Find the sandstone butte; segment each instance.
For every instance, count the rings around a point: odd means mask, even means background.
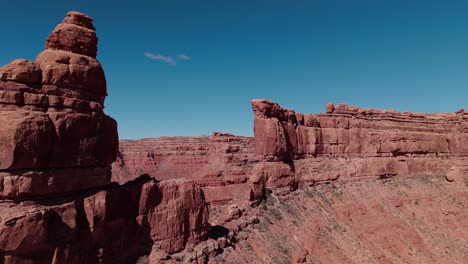
[[[91,18],[79,12],[70,12],[47,38],[45,49],[37,56],[36,61],[16,60],[0,68],[0,147],[0,264],[126,263],[467,263],[468,247],[468,113],[462,110],[452,113],[429,114],[367,109],[341,104],[328,104],[323,114],[301,114],[264,99],[253,100],[254,138],[216,132],[212,136],[189,137],[167,137],[118,141],[116,121],[103,113],[107,88],[103,69],[96,59],[98,41]]]

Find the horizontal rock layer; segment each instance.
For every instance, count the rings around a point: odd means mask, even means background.
[[[369,157],[417,155],[452,156],[468,156],[468,146],[464,143],[468,138],[468,115],[463,112],[448,114],[419,114],[369,109],[363,109],[341,105],[333,108],[333,112],[315,115],[309,114],[296,113],[292,110],[281,108],[278,104],[265,100],[255,100],[251,102],[255,113],[256,147],[258,154],[284,159],[294,159],[320,156]],[[341,109],[354,109],[354,111],[346,111]]]
[[[191,177],[204,188],[209,203],[217,203],[248,198],[255,200],[260,199],[265,192],[264,188],[280,189],[288,191],[303,185],[340,179],[354,179],[371,177],[386,178],[398,176],[403,177],[430,175],[445,176],[449,171],[453,174],[466,172],[461,167],[468,165],[468,149],[465,143],[468,139],[468,115],[462,110],[455,113],[439,114],[427,114],[365,109],[344,105],[327,104],[327,113],[319,114],[303,114],[284,108],[273,102],[266,100],[252,100],[252,106],[255,117],[254,122],[254,138],[238,137],[216,133],[210,137],[168,137],[121,142],[118,162],[113,164],[113,180],[122,182],[146,174],[162,179],[184,177]]]
[[[248,180],[253,166],[257,161],[254,152],[253,139],[248,137],[241,137],[215,132],[212,136],[198,137],[166,137],[137,140],[124,140],[120,142],[120,149],[117,161],[112,166],[112,181],[123,183],[144,174],[147,174],[160,180],[178,178],[189,178],[194,180],[203,188],[208,203],[226,203],[233,200],[248,200],[248,194],[243,190],[248,189]]]
[[[22,59],[18,59],[0,68],[0,120],[4,124],[0,130],[0,198],[14,199],[29,196],[46,195],[74,191],[110,184],[110,165],[116,158],[118,146],[117,124],[115,120],[103,113],[104,100],[107,94],[105,75],[100,63],[95,59],[97,48],[97,39],[91,19],[85,15],[77,12],[69,12],[67,16],[48,37],[45,50],[38,55],[35,62]]]
[[[378,177],[385,178],[399,176],[415,176],[432,175],[445,176],[450,168],[468,165],[468,137],[468,114],[461,110],[454,113],[428,114],[366,109],[345,105],[328,104],[326,113],[318,114],[304,114],[283,108],[276,103],[266,100],[258,99],[252,101],[252,108],[255,116],[254,123],[255,153],[262,157],[262,163],[253,176],[253,189],[261,188],[260,178],[264,175],[269,175],[264,181],[267,187],[285,187],[294,188],[299,184],[306,184],[312,182],[365,177]],[[278,171],[277,162],[288,164],[291,168],[288,176],[284,170]]]

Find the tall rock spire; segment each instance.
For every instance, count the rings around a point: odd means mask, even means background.
[[[97,39],[91,18],[79,12],[69,12],[63,21],[53,31],[47,39],[45,49],[37,57],[35,62],[19,59],[14,61],[0,69],[0,122],[7,124],[0,132],[0,181],[4,187],[0,189],[0,197],[13,198],[75,191],[105,185],[110,182],[110,165],[116,158],[118,146],[117,124],[114,120],[103,113],[104,101],[107,94],[105,75],[100,63],[95,59],[97,51]]]
[[[66,17],[47,38],[46,48],[37,57],[36,62],[20,59],[14,61],[0,69],[0,169],[0,263],[56,264],[111,263],[115,264],[136,263],[139,257],[149,254],[148,249],[152,248],[154,255],[172,253],[183,250],[187,244],[193,245],[206,238],[209,229],[208,218],[208,208],[202,190],[191,181],[181,180],[157,182],[149,177],[142,177],[133,182],[120,186],[111,183],[111,163],[116,160],[118,147],[117,122],[103,113],[104,100],[106,96],[106,81],[101,65],[96,59],[97,40],[91,18],[78,12],[69,12]]]

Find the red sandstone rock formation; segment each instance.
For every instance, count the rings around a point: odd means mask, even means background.
[[[0,197],[13,198],[76,191],[81,189],[102,186],[110,183],[110,165],[116,158],[118,145],[117,126],[116,121],[103,113],[104,98],[107,94],[105,77],[101,65],[95,58],[97,47],[97,38],[90,18],[76,12],[70,12],[64,20],[49,36],[45,50],[38,55],[36,61],[16,60],[0,68],[0,117],[4,124],[0,134],[0,160],[1,180]]]
[[[154,243],[153,247],[157,249],[161,249],[169,254],[183,250],[187,244],[192,245],[206,238],[208,229],[208,209],[204,199],[204,195],[201,189],[196,186],[193,181],[182,179],[162,181],[159,183],[151,182],[147,183],[143,186],[139,209],[139,215],[137,219],[140,225],[148,228],[150,237]]]
[[[0,264],[87,263],[135,263],[140,256],[155,252],[173,253],[181,250],[187,245],[192,245],[206,238],[209,229],[207,205],[202,190],[189,180],[176,180],[159,182],[143,177],[122,186],[111,184],[111,163],[116,160],[118,145],[117,126],[115,121],[103,113],[104,100],[107,94],[105,76],[100,64],[96,59],[97,39],[91,19],[85,15],[77,12],[70,12],[48,37],[45,50],[39,54],[35,62],[24,60],[16,60],[0,69],[0,119],[4,124],[0,131]]]
[[[179,178],[185,178],[194,179],[203,189],[208,203],[223,204],[248,200],[248,180],[254,165],[258,160],[255,154],[252,138],[236,136],[230,134],[215,132],[212,136],[198,137],[166,137],[136,140],[124,140],[120,142],[120,149],[117,161],[112,166],[112,180],[121,183],[134,179],[141,175],[147,174],[159,180]]]
[[[448,114],[426,114],[366,109],[351,106],[327,104],[325,114],[299,114],[266,100],[253,100],[255,138],[241,137],[216,132],[210,137],[169,137],[122,142],[117,154],[118,140],[115,121],[102,112],[107,91],[104,73],[97,59],[97,39],[91,18],[77,12],[70,12],[48,37],[45,50],[38,55],[36,62],[16,60],[0,69],[0,120],[4,120],[0,135],[0,264],[85,263],[143,263],[173,263],[177,259],[193,263],[234,261],[259,263],[320,261],[328,263],[418,261],[427,263],[463,261],[466,241],[465,206],[468,169],[468,115],[463,110]],[[349,180],[363,178],[395,179],[389,186],[383,181],[352,185]],[[332,181],[338,185],[310,188],[306,185]],[[213,212],[210,221],[220,225],[210,228],[207,210]],[[235,241],[241,250],[229,247]],[[291,194],[298,187],[306,188]]]
[[[327,104],[327,113],[317,114],[304,114],[285,109],[273,102],[261,99],[252,101],[252,107],[255,115],[254,126],[256,153],[263,156],[263,162],[257,166],[251,179],[254,196],[259,196],[264,181],[268,188],[294,187],[298,180],[301,184],[355,177],[384,177],[430,175],[445,175],[452,166],[464,168],[468,154],[468,145],[464,144],[468,139],[468,116],[463,112],[440,114],[427,114],[357,108],[353,106]]]

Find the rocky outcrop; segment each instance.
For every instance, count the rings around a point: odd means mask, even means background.
[[[466,215],[462,201],[465,197],[468,171],[468,115],[464,110],[445,114],[426,114],[358,108],[354,106],[327,104],[325,113],[315,114],[297,113],[268,100],[253,100],[254,138],[216,132],[210,137],[176,137],[123,141],[119,147],[116,122],[103,112],[107,88],[103,69],[97,59],[97,37],[90,17],[71,11],[47,38],[45,50],[38,55],[35,62],[18,59],[0,69],[0,148],[0,264],[92,263],[173,263],[179,260],[194,263],[213,261],[255,262],[260,258],[267,262],[309,261],[346,262],[413,261],[413,253],[426,263],[447,260],[454,262],[463,259]],[[349,180],[363,178],[383,179],[364,185]],[[426,207],[437,208],[437,213],[427,213]],[[234,243],[242,249],[235,251]],[[452,231],[448,223],[455,223]],[[323,182],[332,184],[314,186]],[[444,199],[437,198],[441,191]],[[426,205],[421,211],[420,202]]]
[[[190,180],[157,181],[148,177],[136,177],[122,186],[111,182],[111,165],[117,157],[118,144],[117,123],[103,112],[104,100],[107,94],[105,77],[100,63],[96,60],[97,40],[91,18],[78,12],[70,12],[48,37],[45,50],[38,55],[36,61],[16,60],[0,69],[0,120],[4,124],[0,131],[0,264],[89,263],[135,263],[139,257],[153,253],[164,254],[176,252],[205,239],[209,230],[207,206],[203,191]]]
[[[19,59],[0,68],[0,118],[5,125],[0,130],[0,197],[13,199],[21,197],[69,192],[106,185],[110,183],[110,164],[116,159],[118,142],[116,121],[103,113],[104,98],[107,94],[105,75],[99,62],[95,59],[97,47],[97,38],[90,18],[76,12],[70,12],[61,24],[52,32],[47,41],[46,49],[38,55],[35,62]]]
[[[193,181],[182,179],[177,179],[158,182],[148,182],[143,186],[142,193],[140,200],[138,221],[140,225],[148,229],[150,237],[154,243],[153,248],[161,249],[165,252],[172,253],[183,250],[187,244],[192,246],[196,243],[205,239],[208,234],[209,227],[208,222],[208,209],[205,201],[203,192]]]
[[[256,153],[262,156],[263,160],[253,178],[253,192],[258,193],[260,178],[265,178],[266,186],[281,187],[288,184],[292,186],[298,181],[302,184],[324,181],[362,177],[378,177],[385,178],[398,176],[445,175],[450,167],[466,163],[468,148],[464,142],[468,141],[468,114],[463,111],[454,113],[426,114],[358,108],[354,106],[327,104],[326,113],[318,114],[304,114],[283,108],[276,103],[266,100],[252,100],[252,106],[255,116],[254,122],[255,144]],[[281,169],[286,165],[278,165],[278,162],[289,164],[291,170]]]
[[[166,137],[136,140],[124,140],[120,142],[120,148],[117,160],[112,166],[112,180],[117,182],[124,183],[145,174],[160,180],[180,178],[192,179],[203,189],[208,203],[213,204],[225,204],[231,202],[247,201],[249,193],[244,191],[249,187],[249,176],[254,165],[258,160],[254,152],[253,138],[243,137],[225,133],[214,132],[212,136],[192,137]]]
[[[193,245],[206,239],[210,227],[208,223],[208,210],[203,193],[192,181],[178,180],[157,182],[149,179],[141,178],[122,186],[115,184],[99,190],[94,190],[70,196],[64,196],[54,199],[32,200],[18,204],[13,201],[4,200],[0,206],[0,259],[5,263],[135,263],[140,256],[148,255],[151,250],[167,253],[174,253],[182,250],[188,245]]]
[[[251,101],[254,114],[254,138],[238,137],[215,132],[211,137],[165,137],[154,139],[130,140],[122,141],[117,162],[113,164],[113,180],[124,182],[144,174],[160,179],[192,177],[204,190],[209,204],[226,204],[230,202],[240,204],[247,199],[254,202],[260,201],[265,195],[265,189],[273,189],[277,193],[287,193],[301,186],[337,180],[346,180],[371,177],[382,178],[430,175],[445,176],[449,179],[462,177],[466,170],[468,150],[463,142],[468,140],[468,115],[463,111],[441,114],[428,114],[366,109],[344,105],[327,104],[325,114],[304,114],[283,108],[276,103],[267,100],[260,99]]]

